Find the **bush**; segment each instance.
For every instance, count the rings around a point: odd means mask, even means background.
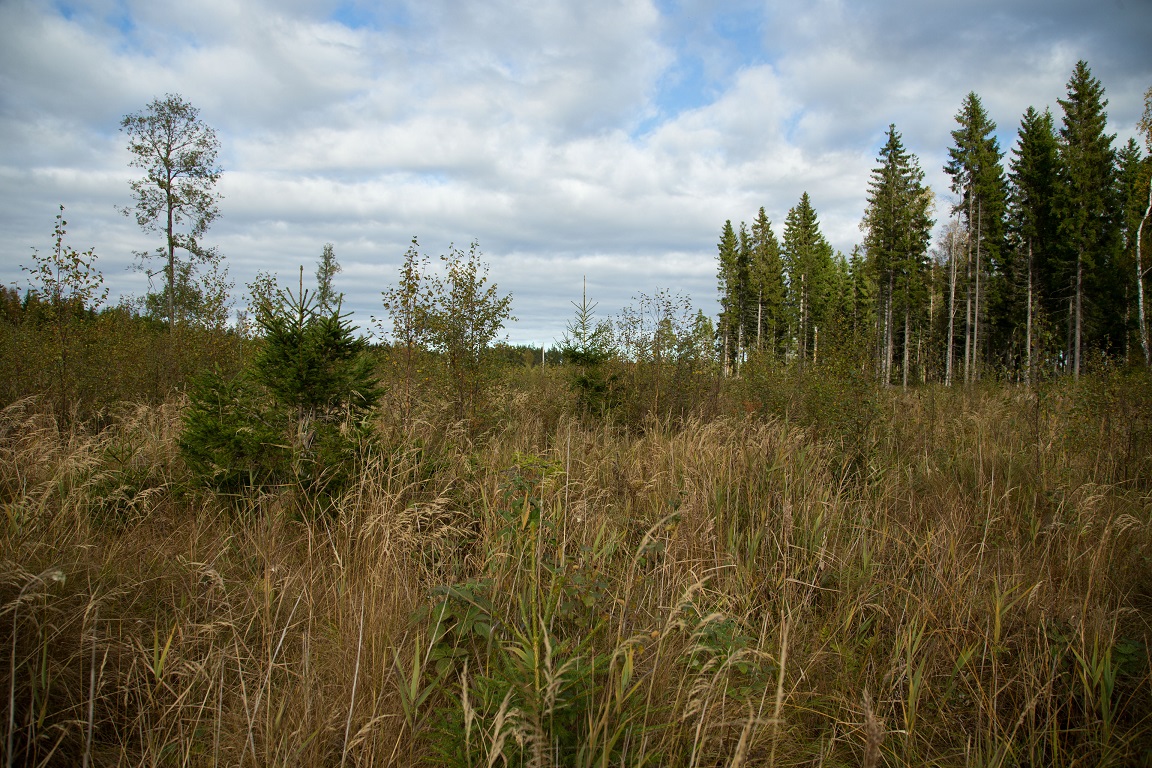
[[[317,304],[314,295],[302,289],[298,296],[283,290],[258,310],[257,322],[265,337],[252,365],[230,380],[212,372],[201,377],[193,388],[181,448],[189,467],[205,485],[220,493],[234,494],[269,485],[297,484],[305,492],[335,493],[347,485],[369,431],[365,419],[380,395],[365,340],[357,335],[338,305],[330,309]]]

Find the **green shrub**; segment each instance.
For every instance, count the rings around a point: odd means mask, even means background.
[[[337,307],[318,306],[314,295],[302,289],[298,296],[282,289],[257,312],[257,323],[263,334],[263,343],[252,364],[231,380],[214,373],[203,375],[193,386],[181,446],[186,462],[201,482],[218,492],[233,494],[264,486],[295,484],[307,493],[336,493],[351,481],[356,462],[370,434],[366,419],[380,395],[365,341]]]

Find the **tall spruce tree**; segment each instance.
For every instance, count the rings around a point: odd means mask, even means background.
[[[851,297],[851,330],[852,345],[856,350],[862,365],[872,356],[864,351],[869,349],[868,340],[876,326],[876,303],[877,285],[870,272],[869,264],[864,250],[857,244],[853,249],[848,260],[848,268]]]
[[[924,175],[916,158],[905,150],[899,132],[890,124],[885,145],[881,149],[869,184],[868,207],[864,215],[865,245],[877,280],[879,296],[878,371],[880,379],[886,384],[891,383],[897,320],[901,323],[902,381],[907,384],[910,364],[911,344],[914,323],[922,322],[928,245],[933,221],[931,217],[932,198],[929,190],[922,184]]]
[[[758,351],[763,350],[775,355],[780,353],[786,325],[784,314],[784,275],[779,244],[763,207],[761,207],[751,229],[751,257],[749,267],[749,291],[755,303],[755,316],[749,319],[754,323],[754,333],[750,339]]]
[[[1119,237],[1115,152],[1112,146],[1114,135],[1105,134],[1107,102],[1101,82],[1093,77],[1086,63],[1082,60],[1077,63],[1067,86],[1067,98],[1058,101],[1065,114],[1059,134],[1062,192],[1058,199],[1059,233],[1068,250],[1072,274],[1069,349],[1073,374],[1079,377],[1086,345],[1112,346],[1114,329],[1104,310],[1110,299],[1114,300],[1115,281],[1112,274]]]
[[[1027,383],[1033,381],[1035,359],[1039,353],[1050,352],[1040,340],[1051,337],[1043,318],[1056,317],[1066,302],[1060,300],[1066,283],[1061,277],[1060,245],[1057,230],[1056,201],[1058,193],[1059,157],[1053,119],[1048,109],[1041,113],[1029,106],[1022,118],[1009,172],[1010,187],[1008,228],[1013,247],[1017,251],[1024,268],[1024,373]]]
[[[783,250],[783,258],[787,283],[787,306],[795,341],[795,351],[801,370],[812,353],[819,329],[825,322],[828,305],[832,249],[820,231],[816,212],[812,206],[808,193],[804,192],[798,204],[789,211],[785,223]]]
[[[741,281],[740,256],[740,245],[730,219],[723,226],[718,246],[718,284],[721,308],[719,327],[723,369],[726,373],[738,355],[737,344],[737,334],[740,322],[742,321],[740,307],[744,291]]]
[[[981,317],[986,311],[984,295],[988,288],[985,273],[999,267],[1004,232],[1003,227],[1006,197],[1006,186],[1001,162],[1002,156],[995,134],[996,124],[989,119],[977,94],[969,92],[955,118],[960,127],[951,132],[955,145],[948,150],[950,159],[943,169],[952,179],[952,190],[961,197],[959,208],[965,221],[968,234],[968,261],[965,272],[966,296],[965,373],[967,380],[979,379]]]

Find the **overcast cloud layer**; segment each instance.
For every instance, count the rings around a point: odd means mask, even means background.
[[[791,0],[757,3],[659,0],[339,2],[335,0],[95,0],[75,2],[0,1],[0,283],[26,286],[19,265],[31,263],[32,247],[48,250],[56,208],[64,203],[72,247],[94,247],[113,295],[144,293],[148,285],[130,255],[161,244],[116,210],[130,204],[128,155],[118,122],[159,95],[178,93],[195,105],[222,140],[221,216],[204,240],[223,251],[239,296],[259,269],[294,277],[298,264],[311,274],[325,242],[332,242],[345,271],[336,280],[360,326],[367,326],[413,235],[431,257],[477,239],[502,291],[513,293],[512,343],[552,344],[562,333],[585,277],[600,314],[616,314],[635,294],[664,289],[685,293],[705,312],[716,312],[715,245],[725,219],[750,221],[762,205],[781,236],[786,212],[807,190],[832,245],[847,253],[859,240],[868,177],[889,122],[895,124],[939,195],[938,218],[948,215],[948,183],[942,172],[956,113],[966,92],[979,93],[1008,152],[1026,107],[1051,108],[1056,118],[1074,63],[1084,58],[1106,89],[1111,130],[1120,144],[1131,137],[1152,77],[1152,4],[1145,0],[920,2],[913,0]]]

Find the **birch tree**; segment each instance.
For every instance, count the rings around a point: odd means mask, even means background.
[[[1144,270],[1142,258],[1142,235],[1149,222],[1149,218],[1152,213],[1152,174],[1145,174],[1144,182],[1148,187],[1148,198],[1144,213],[1137,228],[1135,243],[1135,291],[1137,299],[1139,336],[1146,367],[1152,368],[1152,353],[1150,353],[1149,330],[1145,315],[1144,279],[1149,270]],[[1152,86],[1145,93],[1145,106],[1143,114],[1138,124],[1138,128],[1143,137],[1146,150],[1152,157]]]
[[[134,207],[121,209],[125,215],[133,216],[145,232],[159,231],[164,234],[164,243],[154,254],[163,260],[164,289],[162,295],[169,329],[173,331],[184,304],[202,299],[203,290],[190,276],[195,264],[219,265],[220,255],[215,249],[203,247],[201,240],[210,225],[219,215],[217,204],[221,196],[214,189],[222,172],[216,161],[220,144],[215,131],[200,119],[198,109],[176,95],[169,94],[162,99],[155,99],[143,111],[124,116],[120,129],[128,136],[128,149],[132,155],[130,165],[144,170],[145,176],[130,183],[135,201]],[[145,261],[153,256],[142,252],[139,257]],[[177,251],[187,253],[184,261],[178,258]]]

